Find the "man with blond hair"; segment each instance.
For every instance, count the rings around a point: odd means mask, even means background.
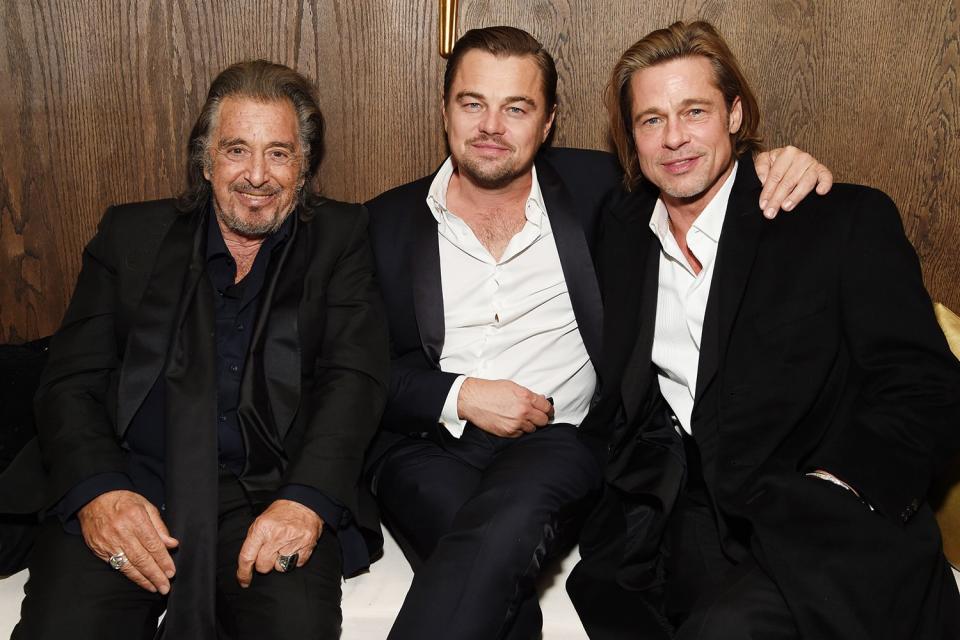
[[[596,252],[605,312],[601,397],[581,429],[607,428],[612,434],[604,497],[588,520],[581,544],[583,558],[567,584],[591,638],[765,639],[945,639],[960,637],[960,596],[942,552],[936,523],[924,499],[932,479],[960,444],[960,369],[936,323],[916,258],[891,199],[879,191],[855,185],[836,185],[829,194],[804,200],[794,214],[763,222],[753,212],[761,186],[749,156],[759,145],[757,102],[731,51],[708,22],[678,23],[646,35],[624,53],[614,70],[607,97],[611,126],[630,192],[603,213]]]

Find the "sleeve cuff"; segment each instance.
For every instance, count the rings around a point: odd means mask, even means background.
[[[76,516],[79,510],[93,499],[109,491],[124,490],[135,491],[133,484],[124,473],[109,472],[95,475],[79,483],[66,493],[51,511],[57,515],[68,533],[80,534],[80,528]]]
[[[300,484],[289,484],[278,489],[277,498],[295,501],[313,510],[324,521],[324,525],[336,531],[346,524],[349,519],[349,511],[333,499],[329,498],[322,492],[309,486]]]
[[[466,378],[464,375],[459,375],[450,388],[441,413],[439,421],[448,431],[455,438],[460,438],[465,428],[467,421],[459,417],[457,408],[459,392]]]
[[[342,572],[345,577],[350,577],[367,569],[369,565],[369,553],[362,535],[348,509],[322,492],[309,486],[300,484],[289,484],[280,488],[276,498],[295,501],[313,510],[323,519],[325,527],[329,527],[332,533],[337,535],[341,547]]]

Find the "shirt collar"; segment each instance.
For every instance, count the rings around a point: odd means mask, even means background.
[[[426,201],[429,209],[440,226],[444,227],[447,223],[446,215],[455,215],[447,209],[446,198],[450,180],[453,174],[454,168],[452,157],[448,156],[434,177],[430,185]],[[532,174],[531,189],[526,202],[525,211],[526,219],[540,229],[546,220],[546,209],[539,183],[535,164],[531,169]]]
[[[721,187],[694,222],[691,228],[696,228],[715,243],[719,242],[728,203],[737,172],[739,162],[735,161],[733,168]],[[661,198],[658,198],[650,220],[649,227],[663,244],[667,235],[671,234],[667,209]]]

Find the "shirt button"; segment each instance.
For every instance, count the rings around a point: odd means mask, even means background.
[[[235,373],[239,372],[239,366],[236,364],[231,364],[229,367],[230,372]]]
[[[225,414],[222,414],[218,416],[218,418],[219,422],[223,423],[227,421],[227,418]]]

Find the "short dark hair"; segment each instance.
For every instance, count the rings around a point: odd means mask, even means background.
[[[179,209],[186,212],[200,210],[208,205],[212,196],[212,187],[204,175],[204,169],[210,166],[211,137],[216,127],[222,103],[228,97],[241,97],[263,102],[290,101],[296,113],[299,139],[303,156],[302,175],[305,184],[298,195],[300,204],[310,206],[321,199],[316,179],[324,150],[324,123],[315,86],[306,77],[284,65],[259,59],[236,63],[221,71],[212,82],[205,102],[191,132],[188,146],[187,187],[179,198]]]
[[[758,103],[735,57],[722,37],[713,25],[705,21],[686,23],[679,21],[666,28],[653,31],[627,49],[616,64],[606,89],[605,100],[609,116],[611,135],[620,161],[625,172],[624,181],[628,189],[637,185],[642,178],[633,137],[632,109],[631,78],[638,71],[679,58],[700,56],[707,59],[712,66],[715,84],[723,95],[727,108],[731,108],[735,98],[740,98],[743,117],[740,128],[734,136],[735,153],[739,156],[759,150],[762,140],[759,130],[760,114]]]
[[[498,57],[515,56],[523,57],[530,56],[540,68],[546,102],[546,109],[548,113],[556,107],[557,99],[557,73],[554,60],[537,39],[524,30],[508,26],[494,26],[491,27],[471,29],[458,39],[448,59],[444,73],[443,98],[445,103],[449,102],[452,82],[465,54],[472,50],[481,50]]]

